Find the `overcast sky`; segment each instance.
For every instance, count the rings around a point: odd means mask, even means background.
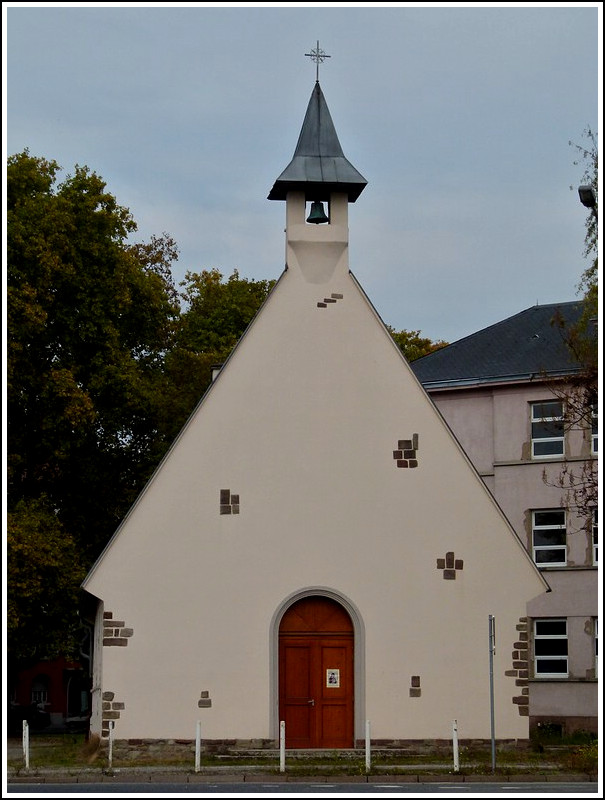
[[[322,4],[98,4],[4,3],[5,156],[23,151],[57,161],[69,173],[77,163],[99,173],[120,204],[129,208],[138,225],[137,240],[168,232],[181,248],[174,275],[179,282],[186,272],[212,268],[254,279],[277,278],[284,269],[285,203],[265,199],[274,182],[292,157],[315,80],[315,64],[306,56],[317,44],[330,56],[320,67],[320,83],[346,157],[369,182],[359,199],[349,207],[350,267],[386,324],[452,342],[534,305],[575,300],[582,270],[586,212],[577,198],[584,168],[569,141],[586,145],[585,128],[599,129],[601,3],[469,5],[418,3]]]

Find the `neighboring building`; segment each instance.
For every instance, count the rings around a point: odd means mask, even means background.
[[[568,431],[562,421],[565,380],[578,373],[578,364],[573,360],[553,317],[559,313],[569,326],[578,321],[583,305],[571,302],[554,305],[537,305],[413,362],[411,366],[499,504],[553,591],[528,602],[527,611],[530,623],[529,694],[530,729],[547,723],[559,727],[564,735],[579,730],[597,731],[598,707],[597,663],[598,625],[598,523],[596,506],[588,520],[567,504],[566,493],[557,483],[564,465],[580,474],[584,463],[597,458],[596,407],[591,426],[573,426]]]
[[[286,202],[286,270],[82,585],[97,604],[93,675],[91,731],[106,737],[114,722],[116,739],[193,739],[200,718],[205,742],[252,742],[274,747],[284,720],[287,747],[349,748],[363,740],[367,719],[375,741],[449,739],[456,718],[461,739],[490,739],[488,619],[496,617],[498,644],[494,657],[494,700],[498,739],[528,738],[527,603],[543,603],[548,584],[406,362],[348,267],[348,203],[356,200],[367,183],[343,155],[321,88],[316,82],[292,162],[274,184],[268,198]]]
[[[66,730],[84,730],[88,727],[89,711],[90,685],[87,671],[83,666],[83,662],[71,662],[61,658],[38,662],[13,676],[8,676],[9,702],[7,725],[9,734],[16,735],[22,733],[22,721],[26,719],[33,730],[61,731]]]

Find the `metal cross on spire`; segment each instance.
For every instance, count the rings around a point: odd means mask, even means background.
[[[310,52],[305,54],[306,57],[310,57],[316,64],[316,82],[320,81],[319,80],[319,64],[323,62],[327,58],[332,57],[319,48],[319,41],[318,39],[316,49]]]

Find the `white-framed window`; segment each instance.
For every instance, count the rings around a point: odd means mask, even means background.
[[[598,452],[598,407],[596,403],[593,403],[591,410],[591,451],[595,456]]]
[[[592,545],[593,561],[593,565],[598,565],[598,509],[594,507],[592,518]]]
[[[35,704],[48,703],[49,685],[49,677],[44,674],[40,674],[32,681],[31,688],[31,703]]]
[[[562,401],[543,401],[531,403],[531,428],[532,458],[549,458],[564,455],[564,438],[563,405]]]
[[[567,544],[566,519],[566,512],[562,509],[545,509],[532,511],[532,533],[533,555],[534,561],[539,567],[554,566],[566,566]]]
[[[563,678],[568,677],[568,651],[567,618],[562,618],[534,619],[534,677],[554,677]]]

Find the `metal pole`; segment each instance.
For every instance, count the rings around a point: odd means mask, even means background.
[[[113,732],[115,724],[115,721],[111,720],[109,722],[109,727],[108,758],[108,767],[111,771],[112,768],[113,754]]]
[[[27,720],[23,720],[22,727],[22,738],[24,759],[25,769],[29,770],[30,753],[29,746],[29,726]]]
[[[366,719],[365,738],[365,764],[366,772],[370,772],[371,768],[371,749],[370,726],[370,721]]]
[[[494,709],[494,694],[493,671],[493,657],[495,653],[495,618],[490,613],[489,618],[489,669],[490,691],[490,713],[491,735],[491,749],[492,771],[494,774],[496,770],[495,726]]]
[[[285,721],[280,721],[280,772],[283,773],[285,772]]]
[[[453,749],[454,771],[455,773],[459,772],[459,758],[458,737],[458,733],[457,720],[453,720]]]
[[[196,728],[195,751],[195,771],[196,773],[200,771],[201,740],[201,722],[199,719],[196,723]]]

